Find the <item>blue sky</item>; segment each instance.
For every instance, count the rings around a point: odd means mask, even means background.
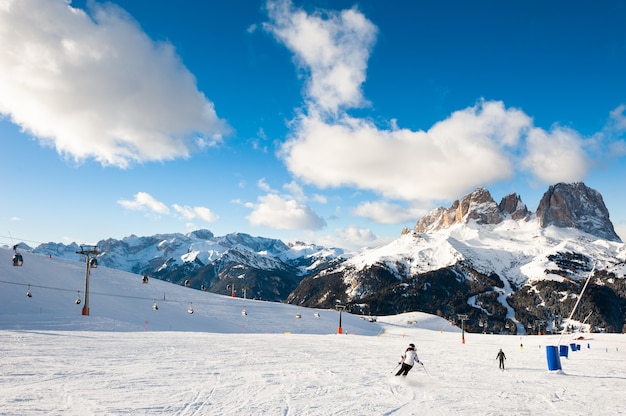
[[[349,248],[380,245],[394,238],[433,208],[446,205],[483,185],[497,201],[515,191],[533,212],[549,184],[582,181],[602,194],[618,233],[626,238],[626,200],[623,189],[626,166],[626,3],[619,1],[584,2],[420,1],[256,1],[222,2],[122,0],[111,2],[51,0],[0,0],[0,193],[0,244],[54,242],[96,243],[100,239],[208,229],[219,235],[235,232]]]

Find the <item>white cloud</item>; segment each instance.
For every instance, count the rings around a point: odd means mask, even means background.
[[[360,204],[351,211],[353,215],[366,218],[375,222],[382,224],[398,224],[410,221],[414,222],[428,212],[422,209],[408,209],[395,204],[392,204],[386,201],[377,201],[375,202],[365,202]]]
[[[289,192],[290,195],[295,199],[299,201],[303,201],[307,200],[307,199],[301,186],[294,181],[293,181],[283,185],[283,189]]]
[[[548,132],[542,129],[534,128],[530,131],[526,140],[527,144],[527,153],[522,162],[524,168],[529,170],[538,179],[545,183],[569,182],[580,181],[586,176],[590,166],[586,155],[583,150],[583,139],[576,131],[563,127],[555,126]]]
[[[91,157],[102,164],[124,168],[135,162],[167,160],[189,156],[191,151],[219,142],[228,129],[225,123],[217,117],[213,104],[197,89],[195,78],[184,66],[170,43],[151,41],[124,11],[110,3],[102,4],[93,2],[91,15],[70,6],[68,0],[8,0],[0,10],[0,112],[43,142],[55,147],[60,154],[79,162]]]
[[[170,212],[168,207],[163,203],[157,200],[149,194],[144,192],[139,192],[134,195],[134,200],[118,200],[117,202],[122,206],[127,209],[137,211],[147,211],[152,213],[163,214],[167,215]]]
[[[626,155],[626,141],[622,140],[618,140],[609,144],[608,151],[608,155],[617,157],[621,157],[625,155]]]
[[[247,217],[251,225],[256,226],[266,226],[278,229],[300,229],[315,230],[324,228],[326,224],[325,220],[317,215],[310,207],[301,203],[290,197],[273,194],[267,194],[258,198],[258,202],[246,204],[246,206],[253,209],[252,213]]]
[[[340,247],[349,250],[361,250],[367,247],[375,247],[390,243],[395,237],[386,237],[382,238],[377,236],[372,230],[354,225],[350,225],[344,228],[335,230],[335,234],[329,235],[309,235],[308,237],[311,241],[315,241],[316,244],[328,247]]]
[[[412,131],[405,129],[381,130],[367,120],[352,118],[346,115],[336,122],[328,123],[316,114],[301,116],[290,140],[284,144],[281,154],[289,170],[303,181],[321,187],[353,186],[374,191],[386,197],[410,201],[454,198],[475,187],[499,180],[509,179],[514,173],[514,153],[524,131],[531,127],[531,119],[518,109],[506,109],[501,102],[480,102],[472,107],[453,113],[449,118],[436,124],[428,131]]]
[[[257,181],[257,187],[266,192],[271,192],[271,188],[268,183],[267,183],[265,178],[262,178]]]
[[[616,129],[621,130],[626,130],[626,104],[622,104],[615,109],[610,112],[610,117],[614,124]]]
[[[340,238],[345,241],[348,241],[350,245],[354,245],[356,243],[360,246],[362,246],[373,241],[377,239],[376,235],[369,229],[359,227],[355,225],[351,225],[343,229],[335,230]]]
[[[117,200],[118,204],[129,210],[147,212],[152,214],[169,215],[171,211],[166,204],[157,200],[152,196],[145,192],[139,192],[134,195],[134,200]],[[173,209],[180,219],[188,221],[196,219],[200,219],[206,222],[215,222],[219,217],[208,208],[204,207],[196,207],[184,206],[177,204],[172,204]]]
[[[203,220],[207,222],[213,222],[217,220],[218,216],[214,214],[211,210],[205,207],[199,207],[181,206],[177,204],[173,204],[172,206],[174,209],[183,219],[188,220],[199,219]]]
[[[355,8],[339,12],[327,11],[320,13],[307,14],[304,10],[294,8],[290,0],[280,0],[267,2],[268,15],[272,21],[264,24],[264,28],[290,49],[294,53],[297,64],[308,73],[306,95],[318,109],[334,113],[344,106],[355,107],[366,104],[360,87],[365,80],[368,59],[376,38],[377,28]]]
[[[312,198],[313,200],[314,201],[321,204],[325,204],[328,202],[326,197],[322,195],[318,194],[314,194]]]

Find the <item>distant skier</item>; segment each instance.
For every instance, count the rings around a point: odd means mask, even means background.
[[[398,364],[402,364],[401,368],[394,376],[398,376],[402,375],[404,378],[413,367],[415,363],[421,363],[419,360],[415,350],[415,346],[412,342],[401,357],[401,362]]]
[[[503,370],[504,370],[504,362],[506,359],[506,357],[502,349],[500,349],[496,357],[499,361],[499,368]]]

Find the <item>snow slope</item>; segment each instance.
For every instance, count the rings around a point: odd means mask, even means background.
[[[626,413],[622,393],[626,386],[626,339],[624,334],[582,334],[587,339],[574,341],[569,336],[561,338],[561,343],[579,342],[581,349],[561,358],[562,371],[548,371],[545,346],[559,343],[559,336],[511,336],[466,334],[439,318],[419,313],[380,317],[375,323],[344,312],[342,318],[343,335],[336,334],[339,312],[307,309],[289,305],[225,297],[153,280],[143,285],[140,276],[101,267],[90,271],[90,316],[81,316],[82,305],[73,303],[79,292],[84,303],[85,264],[25,253],[23,267],[11,267],[11,251],[0,250],[0,415],[504,415],[602,415]],[[415,342],[423,367],[414,368],[405,380],[391,374],[408,342]],[[506,371],[499,371],[494,357],[500,347],[507,353]],[[151,309],[156,298],[159,310]]]

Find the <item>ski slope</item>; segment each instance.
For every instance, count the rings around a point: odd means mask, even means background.
[[[155,280],[143,285],[140,276],[101,267],[90,271],[90,315],[80,315],[84,304],[85,264],[25,253],[23,267],[11,267],[12,250],[0,250],[0,415],[403,415],[601,415],[626,414],[622,393],[626,387],[626,336],[622,334],[575,334],[585,339],[573,340],[571,334],[561,338],[561,344],[578,343],[582,348],[561,358],[562,371],[548,371],[545,346],[559,343],[559,336],[507,336],[464,333],[438,317],[417,313],[378,318],[375,322],[342,312],[342,335],[337,334],[339,312],[332,310],[315,310],[289,305],[215,295]],[[399,357],[409,343],[414,342],[423,367],[414,368],[406,379],[392,376]],[[500,347],[507,354],[506,371],[500,371],[495,357]],[[73,303],[78,295],[82,301],[80,305]],[[156,300],[158,310],[151,309]]]

